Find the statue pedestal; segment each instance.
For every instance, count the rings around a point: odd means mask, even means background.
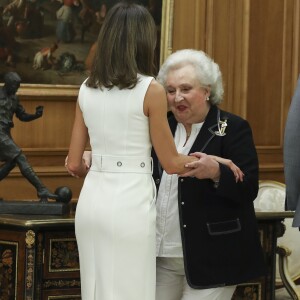
[[[62,215],[70,212],[70,205],[67,203],[59,202],[55,202],[25,201],[5,201],[2,199],[0,199],[0,214],[15,214],[38,215]]]

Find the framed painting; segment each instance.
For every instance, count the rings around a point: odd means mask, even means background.
[[[51,94],[60,93],[59,91],[76,90],[88,74],[93,47],[106,14],[111,7],[120,0],[0,0],[0,82],[3,82],[3,76],[7,71],[16,71],[22,79],[22,86],[31,94],[47,92]],[[152,14],[157,25],[158,43],[156,51],[156,62],[158,66],[170,52],[171,46],[172,19],[173,9],[173,0],[135,0],[135,2],[146,6]]]

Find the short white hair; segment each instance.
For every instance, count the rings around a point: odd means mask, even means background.
[[[189,49],[185,49],[183,50],[179,50],[171,54],[165,61],[161,67],[157,77],[157,79],[165,88],[166,86],[167,77],[170,71],[174,70],[186,65],[190,65],[195,68],[196,78],[199,81],[200,85],[210,87],[210,101],[212,105],[217,105],[223,100],[223,96],[224,92],[222,80],[222,75],[218,64],[213,61],[205,52],[199,50]]]

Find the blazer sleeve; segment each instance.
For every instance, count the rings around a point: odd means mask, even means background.
[[[232,124],[229,123],[227,136],[224,139],[222,147],[222,157],[230,159],[242,170],[245,176],[243,182],[236,183],[234,175],[230,168],[224,165],[220,164],[221,173],[219,186],[215,191],[219,194],[226,197],[235,202],[246,201],[254,201],[257,196],[258,190],[258,182],[259,166],[257,154],[253,138],[252,131],[248,122],[238,117],[233,117]]]

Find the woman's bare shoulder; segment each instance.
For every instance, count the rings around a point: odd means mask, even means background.
[[[145,96],[144,107],[144,114],[147,116],[149,116],[150,109],[152,111],[162,111],[166,110],[167,105],[166,94],[164,89],[162,85],[154,79],[153,79],[150,84],[147,91]]]
[[[159,94],[164,94],[165,96],[165,92],[164,88],[157,80],[153,79],[150,84],[148,89],[146,97],[147,96],[157,96]]]

